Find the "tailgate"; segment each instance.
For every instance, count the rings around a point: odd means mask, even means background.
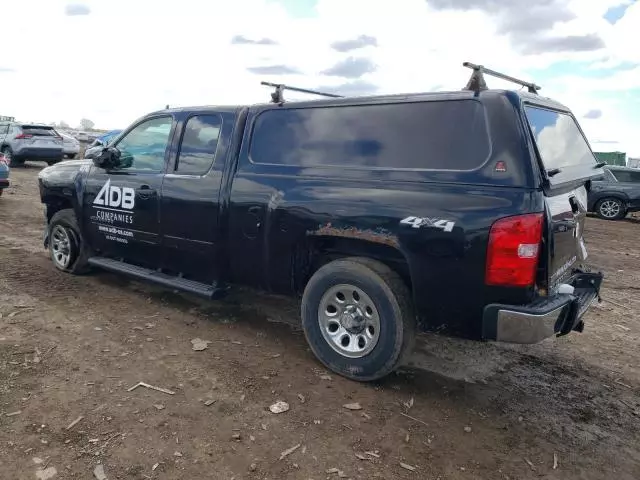
[[[548,273],[549,289],[552,293],[559,283],[571,276],[573,269],[579,265],[588,257],[583,235],[587,209],[587,192],[584,185],[565,193],[547,196],[546,201],[549,223]]]
[[[548,217],[547,277],[549,284],[549,289],[552,293],[560,282],[568,278],[572,273],[587,257],[583,234],[587,210],[587,191],[585,186],[590,178],[602,174],[602,170],[591,150],[587,141],[573,115],[566,111],[561,111],[539,105],[525,104],[525,111],[543,174],[546,209]]]
[[[57,134],[53,128],[48,128],[44,126],[22,126],[23,136],[23,140],[26,145],[37,147],[50,148],[62,145],[62,139]]]

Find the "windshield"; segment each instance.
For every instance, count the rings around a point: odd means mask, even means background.
[[[563,177],[566,181],[569,173],[573,178],[588,177],[592,175],[591,171],[597,162],[586,140],[573,117],[569,114],[532,106],[525,106],[526,114],[530,125],[543,163],[547,171],[561,169],[558,178],[552,177],[554,184]],[[595,170],[593,174],[602,173]]]

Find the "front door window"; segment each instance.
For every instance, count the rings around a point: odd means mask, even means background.
[[[131,171],[150,173],[164,172],[165,158],[165,153],[170,140],[172,117],[160,117],[148,120],[135,127],[114,145],[120,152],[120,162],[117,170],[125,169]]]

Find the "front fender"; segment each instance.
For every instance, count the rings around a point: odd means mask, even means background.
[[[84,179],[90,168],[90,162],[86,161],[71,161],[69,162],[62,162],[42,170],[38,175],[39,189],[41,202],[47,206],[46,217],[48,221],[55,212],[64,208],[73,208],[79,218],[80,218],[82,202],[82,195],[84,183]]]

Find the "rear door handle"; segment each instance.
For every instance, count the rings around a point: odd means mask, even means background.
[[[255,218],[256,224],[256,228],[260,228],[262,223],[261,221],[262,213],[262,208],[258,206],[252,206],[248,208],[248,213]]]

